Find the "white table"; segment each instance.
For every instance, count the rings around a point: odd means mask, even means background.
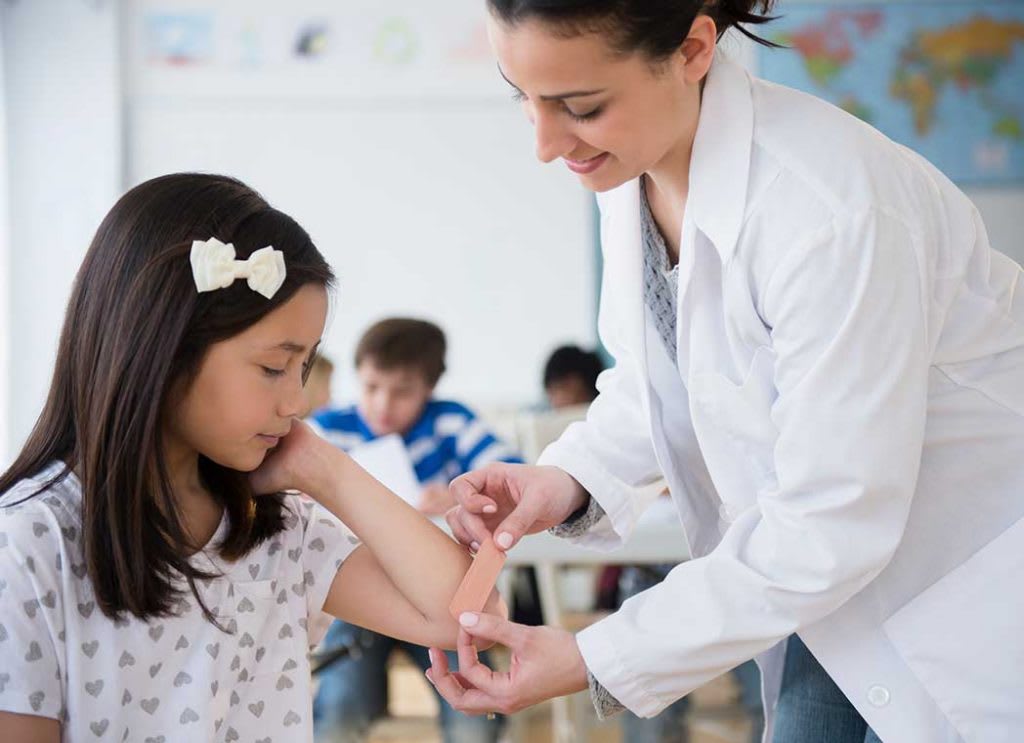
[[[525,537],[508,554],[508,565],[537,565],[543,563],[570,564],[654,564],[683,561],[689,557],[686,541],[675,506],[668,497],[663,496],[656,499],[640,518],[631,537],[621,548],[609,553],[585,548],[545,532]]]

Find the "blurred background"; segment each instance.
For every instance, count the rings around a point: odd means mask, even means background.
[[[543,402],[542,368],[551,349],[566,343],[595,348],[600,263],[594,202],[562,164],[543,166],[534,159],[531,129],[496,70],[483,30],[484,0],[0,0],[0,464],[8,464],[33,424],[44,399],[70,284],[100,218],[127,188],[158,174],[187,170],[228,173],[245,181],[306,227],[336,270],[340,283],[323,349],[335,362],[333,400],[350,402],[356,392],[351,357],[357,338],[371,322],[395,314],[429,318],[449,336],[448,370],[437,391],[470,403],[528,455],[539,445],[508,417]],[[790,48],[766,51],[734,38],[722,47],[760,76],[825,97],[925,155],[964,189],[982,212],[993,246],[1021,262],[1024,252],[1024,5],[1017,0],[978,2],[783,2],[766,35]],[[709,726],[702,741],[742,739],[738,728]],[[559,734],[585,736],[578,722]],[[395,704],[421,711],[409,696]],[[569,603],[586,608],[590,599],[573,596]]]
[[[412,314],[436,321],[449,333],[449,370],[440,387],[482,407],[517,407],[540,400],[540,369],[547,352],[562,342],[595,344],[598,263],[592,199],[561,164],[542,166],[533,157],[532,131],[495,69],[483,31],[484,0],[289,0],[0,0],[0,133],[0,462],[8,462],[31,426],[43,401],[70,282],[98,222],[123,190],[157,174],[185,170],[223,172],[242,178],[306,227],[337,270],[340,287],[324,350],[336,360],[335,397],[352,395],[350,351],[367,323],[393,313]],[[766,76],[829,98],[927,155],[969,192],[985,218],[993,245],[1018,259],[1024,257],[1021,216],[1024,211],[1024,88],[1021,2],[899,2],[859,4],[784,0],[777,7],[784,18],[767,28],[790,45],[790,51],[754,52],[742,43],[726,43],[726,49]],[[980,13],[994,25],[969,26]]]

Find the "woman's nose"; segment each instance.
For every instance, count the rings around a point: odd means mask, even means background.
[[[540,111],[534,108],[532,118],[535,130],[536,155],[541,162],[548,163],[566,154],[572,150],[576,139],[566,130],[556,115]]]

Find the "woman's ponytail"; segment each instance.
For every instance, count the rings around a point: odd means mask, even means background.
[[[769,15],[775,0],[712,0],[705,7],[705,13],[715,21],[720,36],[733,27],[740,33],[759,44],[771,47],[778,47],[779,45],[749,31],[745,26],[764,24],[776,18]]]

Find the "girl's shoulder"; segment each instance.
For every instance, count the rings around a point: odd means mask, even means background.
[[[62,540],[77,543],[81,532],[81,489],[77,479],[63,464],[55,462],[48,465],[37,473],[20,481],[7,491],[0,495],[0,548],[15,541],[28,553],[40,551],[53,551],[55,544]]]

